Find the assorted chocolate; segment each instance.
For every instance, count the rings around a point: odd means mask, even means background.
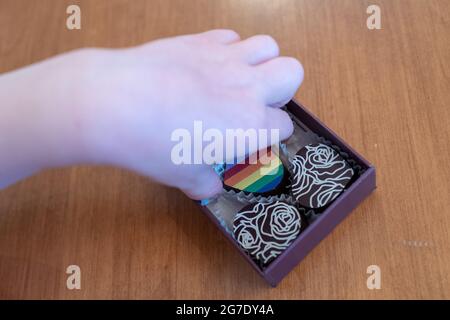
[[[292,161],[293,169],[293,175],[292,192],[295,199],[300,205],[310,208],[321,208],[327,205],[337,197],[345,188],[355,173],[347,161],[343,158],[332,148],[324,144],[319,143],[305,146],[294,157]]]
[[[298,236],[302,227],[302,219],[298,209],[294,206],[280,201],[270,203],[258,203],[246,206],[236,215],[233,224],[233,233],[240,246],[248,252],[250,256],[264,265],[269,263],[284,251]]]
[[[339,196],[346,188],[355,174],[351,165],[334,149],[326,144],[314,142],[302,147],[294,156],[288,157],[288,162],[284,157],[285,166],[277,153],[269,148],[259,152],[255,155],[250,156],[240,163],[225,165],[222,177],[225,190],[233,190],[235,195],[243,194],[253,196],[257,203],[247,204],[241,209],[228,210],[238,213],[230,220],[233,236],[242,248],[256,261],[264,268],[293,243],[306,225],[305,210],[311,210],[319,212]],[[279,196],[289,194],[288,200]]]

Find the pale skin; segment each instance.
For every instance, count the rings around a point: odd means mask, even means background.
[[[0,188],[4,188],[43,169],[81,164],[106,164],[130,169],[163,184],[178,188],[194,200],[209,198],[221,192],[222,183],[210,165],[175,165],[170,159],[170,152],[174,144],[170,139],[172,131],[179,128],[192,128],[194,120],[202,120],[205,128],[216,128],[222,131],[229,128],[279,129],[281,141],[292,134],[293,127],[288,115],[278,108],[293,97],[303,79],[303,68],[295,58],[280,57],[277,43],[270,36],[258,35],[242,40],[236,32],[229,30],[212,30],[204,33],[163,39],[126,49],[81,49],[57,56],[21,69],[0,75]]]

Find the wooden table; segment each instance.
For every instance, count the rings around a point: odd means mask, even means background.
[[[88,46],[120,47],[134,45],[157,38],[221,27],[236,29],[243,38],[258,33],[269,33],[278,40],[283,54],[298,57],[305,67],[305,80],[296,97],[378,168],[378,189],[340,225],[275,289],[268,287],[192,202],[179,192],[153,183],[135,174],[114,168],[79,167],[46,171],[0,192],[0,298],[56,298],[60,299],[99,298],[248,298],[255,299],[360,298],[450,298],[450,2],[446,0],[374,0],[381,8],[381,30],[368,30],[366,9],[373,1],[349,0],[213,0],[54,1],[2,0],[0,4],[0,72],[8,71],[71,49]],[[66,30],[66,7],[70,4],[80,4],[82,15],[82,30]],[[382,271],[381,290],[369,290],[366,285],[368,265],[378,265]],[[73,264],[81,267],[81,290],[68,290],[66,268]]]

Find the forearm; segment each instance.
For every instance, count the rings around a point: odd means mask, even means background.
[[[86,62],[82,59],[72,59],[69,66],[66,57],[62,56],[53,59],[14,71],[0,76],[0,189],[5,187],[44,168],[69,165],[87,161],[90,157],[90,148],[84,127],[84,112],[79,100],[80,92],[76,91],[78,81],[82,80],[82,64]]]

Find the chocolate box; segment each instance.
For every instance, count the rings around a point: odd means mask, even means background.
[[[356,180],[325,209],[321,214],[317,216],[287,249],[265,268],[261,268],[239,245],[230,233],[226,231],[217,217],[205,206],[200,205],[202,209],[215,225],[222,231],[232,244],[262,277],[272,286],[276,286],[309,252],[337,226],[346,216],[376,188],[376,178],[375,169],[371,164],[355,151],[302,105],[292,99],[286,106],[288,112],[307,126],[310,130],[324,138],[342,150],[362,168],[362,172]]]

